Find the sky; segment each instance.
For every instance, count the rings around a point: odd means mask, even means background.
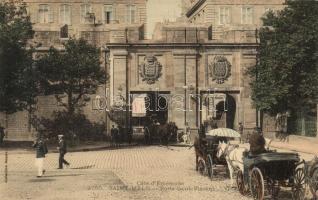
[[[152,38],[153,31],[157,22],[164,22],[165,20],[174,21],[179,17],[181,16],[181,10],[182,12],[181,5],[181,0],[148,0],[147,3],[147,38],[150,39]]]

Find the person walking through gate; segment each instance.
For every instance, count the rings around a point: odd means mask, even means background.
[[[38,170],[37,178],[38,176],[38,178],[42,177],[45,172],[44,165],[44,160],[45,156],[48,152],[47,146],[45,142],[42,137],[43,136],[39,134],[36,140],[33,145],[34,148],[36,148],[36,157],[35,164]]]
[[[64,139],[64,135],[58,135],[59,143],[57,148],[59,151],[59,165],[58,169],[63,169],[63,164],[66,164],[68,166],[71,164],[67,162],[64,158],[64,157],[67,152],[67,148],[66,143]]]
[[[240,143],[244,143],[242,138],[243,136],[244,127],[242,122],[239,122],[239,132],[241,137],[240,138]]]

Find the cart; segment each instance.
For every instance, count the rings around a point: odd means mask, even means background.
[[[244,168],[248,170],[247,177],[244,178],[243,172],[240,169],[237,174],[237,187],[241,194],[246,195],[250,191],[254,199],[258,200],[262,200],[266,197],[270,197],[270,199],[276,199],[281,187],[288,187],[292,189],[293,199],[297,200],[302,198],[304,191],[304,185],[302,176],[300,172],[297,167],[300,163],[299,155],[295,153],[279,153],[274,151],[271,151],[254,156],[248,155],[247,154],[244,160],[244,164],[249,163],[248,167]]]
[[[195,149],[196,161],[196,170],[200,172],[199,173],[203,175],[207,175],[212,179],[213,179],[214,173],[217,166],[225,166],[226,170],[227,168],[227,163],[224,156],[217,158],[217,153],[220,140],[226,142],[234,138],[240,138],[240,134],[237,132],[231,129],[223,128],[217,128],[219,129],[214,129],[209,131],[204,135],[206,136],[201,136],[195,140],[194,145]]]

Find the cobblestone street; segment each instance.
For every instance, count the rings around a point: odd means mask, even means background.
[[[68,153],[65,157],[71,164],[71,167],[63,170],[57,170],[58,153],[49,153],[45,162],[46,173],[44,177],[40,178],[36,178],[36,170],[34,166],[34,154],[30,152],[22,152],[10,151],[8,155],[8,182],[4,184],[4,165],[1,164],[1,171],[0,200],[33,199],[60,200],[81,199],[85,200],[90,199],[175,199],[250,199],[240,195],[236,188],[232,188],[229,180],[225,175],[224,169],[220,168],[218,175],[213,181],[206,177],[201,176],[195,171],[194,160],[194,150],[187,147],[163,147],[153,146],[151,147],[135,147],[123,149],[98,151]],[[1,163],[5,162],[5,154],[2,150],[0,154]]]
[[[34,166],[34,154],[27,152],[9,152],[8,158],[8,182],[4,184],[4,169],[2,164],[1,172],[0,199],[4,200],[11,199],[86,199],[165,199],[248,199],[241,196],[236,190],[231,188],[229,180],[220,175],[216,180],[211,182],[207,177],[200,176],[194,169],[194,156],[193,149],[189,149],[184,147],[173,147],[169,148],[163,147],[135,147],[129,149],[107,150],[103,151],[70,153],[66,155],[66,159],[71,163],[71,167],[63,170],[56,170],[57,166],[58,154],[52,153],[48,154],[45,164],[47,171],[44,178],[36,178],[36,170]],[[1,163],[4,163],[5,154],[1,151]]]

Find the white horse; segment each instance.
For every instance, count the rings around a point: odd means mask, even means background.
[[[234,183],[233,178],[234,171],[241,170],[244,174],[244,169],[243,160],[244,152],[248,150],[247,149],[238,147],[238,145],[231,145],[224,142],[219,142],[219,144],[217,154],[217,158],[219,158],[222,156],[224,156],[226,160],[230,174],[231,183],[232,187]]]

